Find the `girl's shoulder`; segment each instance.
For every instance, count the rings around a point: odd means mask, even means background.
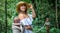
[[[24,19],[24,18],[23,14],[19,14],[18,17],[20,20]]]

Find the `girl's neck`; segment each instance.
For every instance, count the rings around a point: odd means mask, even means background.
[[[27,14],[27,13],[22,11],[22,12],[19,13],[21,14]]]

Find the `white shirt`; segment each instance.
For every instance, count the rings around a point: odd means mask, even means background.
[[[50,25],[50,22],[45,22],[45,25]]]
[[[24,25],[31,25],[33,20],[32,15],[30,14],[28,14],[29,18],[25,18],[21,20],[20,19],[20,23],[22,23]]]

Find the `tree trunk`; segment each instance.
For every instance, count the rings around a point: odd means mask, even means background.
[[[5,24],[6,22],[5,29],[5,33],[7,33],[7,0],[5,0]]]

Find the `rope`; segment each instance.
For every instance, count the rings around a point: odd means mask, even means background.
[[[56,19],[57,27],[58,29],[58,20],[57,9],[57,0],[56,0],[55,4],[56,2],[56,7],[55,5],[56,9]]]
[[[32,33],[37,33],[42,30],[45,26],[44,24],[42,27],[35,32]]]
[[[55,0],[56,7],[55,5],[56,11],[56,18],[57,28],[57,30],[59,26],[58,25],[58,16],[57,13],[58,15],[57,11],[58,13],[57,5],[57,0]],[[58,33],[59,33],[59,32],[58,31]]]
[[[35,32],[37,32],[41,31],[44,27],[43,25],[38,31]]]

